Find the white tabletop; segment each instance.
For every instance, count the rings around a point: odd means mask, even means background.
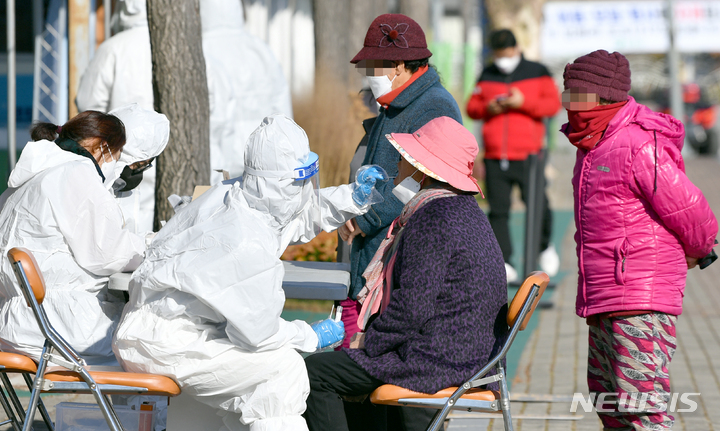
[[[287,298],[304,299],[342,300],[347,298],[350,281],[350,264],[329,262],[313,262],[283,261],[285,272],[282,286]],[[132,273],[117,273],[110,276],[108,286],[109,290],[127,291]]]

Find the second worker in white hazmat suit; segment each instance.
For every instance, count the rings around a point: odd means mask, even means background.
[[[298,351],[311,352],[342,339],[342,335],[328,341],[324,334],[302,321],[286,321],[280,317],[285,300],[282,284],[284,268],[280,258],[288,244],[309,241],[322,229],[332,231],[349,219],[366,212],[374,191],[367,183],[317,189],[317,155],[310,152],[307,137],[302,129],[286,116],[270,116],[250,137],[245,155],[246,171],[242,182],[230,180],[216,185],[174,215],[157,235],[147,251],[145,261],[135,272],[130,284],[130,298],[115,336],[114,351],[127,371],[164,374],[175,379],[185,393],[219,410],[229,430],[282,431],[308,430],[302,415],[310,389],[304,362]],[[383,171],[377,178],[387,179]]]
[[[160,155],[167,145],[169,138],[169,122],[166,116],[149,109],[143,108],[136,103],[113,110],[109,113],[123,120],[126,130],[127,142],[119,159],[116,168],[116,180],[110,183],[105,183],[110,192],[114,194],[122,210],[126,229],[141,234],[146,234],[151,231],[152,222],[154,215],[154,203],[151,211],[143,210],[141,200],[135,198],[135,194],[142,193],[141,187],[144,182],[144,176],[151,171],[154,165],[154,159]]]
[[[152,57],[146,7],[146,0],[118,0],[112,19],[114,35],[99,46],[84,73],[79,84],[76,102],[79,111],[92,110],[107,112],[135,103],[145,110],[152,110],[154,106],[154,99],[152,83]],[[138,234],[145,234],[152,231],[155,203],[155,167],[151,167],[143,173],[143,181],[133,191],[132,195],[119,197],[118,201],[129,229]]]
[[[292,112],[290,92],[281,66],[268,45],[245,30],[241,0],[200,0],[203,51],[206,67],[210,108],[210,123],[211,185],[221,181],[221,175],[213,170],[223,169],[229,172],[231,177],[242,176],[246,140],[267,115],[282,114],[292,118]]]
[[[118,0],[116,7],[116,12],[112,17],[115,34],[99,46],[83,74],[80,81],[76,98],[76,103],[79,111],[92,110],[106,112],[135,102],[145,109],[153,109],[154,98],[152,84],[152,68],[150,39],[145,0]]]

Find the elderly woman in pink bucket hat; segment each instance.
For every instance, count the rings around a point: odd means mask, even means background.
[[[391,176],[397,176],[397,165],[401,156],[385,137],[392,133],[413,133],[435,118],[446,116],[462,122],[462,115],[454,98],[442,85],[437,71],[427,63],[432,54],[428,48],[425,34],[421,26],[410,17],[400,14],[384,14],[375,18],[368,28],[362,47],[351,61],[370,87],[375,98],[380,106],[378,116],[364,122],[367,134],[364,158],[360,159],[362,165],[380,165]],[[343,306],[342,320],[345,324],[346,337],[343,346],[347,347],[351,336],[359,329],[355,323],[360,308],[356,300],[358,294],[366,282],[362,276],[388,231],[392,221],[400,215],[404,204],[392,194],[393,186],[390,182],[378,185],[377,190],[384,199],[382,203],[374,204],[368,213],[354,218],[338,229],[339,236],[351,246],[349,258],[351,279],[347,298],[339,304]]]
[[[310,430],[348,430],[342,398],[361,398],[383,384],[389,383],[422,393],[434,393],[447,387],[459,385],[470,375],[480,370],[498,350],[506,336],[506,327],[503,323],[507,304],[507,291],[503,257],[487,218],[473,196],[482,192],[471,172],[479,148],[474,136],[458,122],[448,117],[438,117],[412,133],[391,133],[386,138],[402,154],[393,192],[405,205],[400,216],[392,224],[387,235],[362,276],[368,281],[357,297],[364,303],[357,323],[363,330],[348,348],[339,351],[320,353],[306,358],[311,390],[307,403],[306,419]],[[435,412],[431,410],[393,407],[387,411],[387,429],[425,430]],[[371,423],[380,409],[364,401],[368,413],[362,416]],[[377,421],[367,429],[378,429]]]

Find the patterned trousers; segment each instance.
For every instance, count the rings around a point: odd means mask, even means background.
[[[614,397],[606,396],[606,400],[615,399],[615,403],[605,403],[604,408],[596,406],[605,430],[654,430],[672,429],[674,418],[667,413],[668,404],[671,398],[668,367],[676,348],[675,327],[677,316],[654,312],[636,316],[600,319],[598,325],[591,325],[589,331],[588,384],[590,393],[615,393]]]

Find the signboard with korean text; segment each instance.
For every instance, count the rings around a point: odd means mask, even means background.
[[[720,52],[720,1],[677,1],[675,4],[675,23],[677,31],[677,44],[679,51],[688,53],[709,52]]]
[[[547,2],[544,6],[544,18],[541,43],[542,57],[546,59],[571,57],[584,54],[597,49],[621,52],[625,54],[658,53],[668,52],[669,44],[669,36],[665,11],[668,3],[664,1],[632,1],[626,2],[606,1]],[[677,46],[680,52],[720,52],[720,1],[675,1],[675,20],[677,32]]]

